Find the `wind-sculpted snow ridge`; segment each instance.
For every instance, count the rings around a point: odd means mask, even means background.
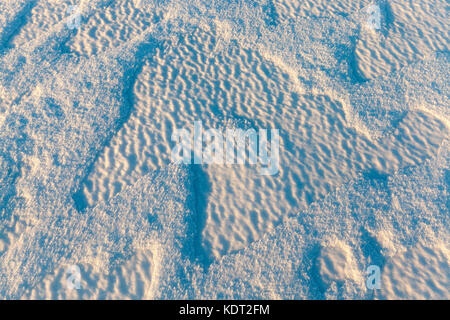
[[[33,50],[54,37],[55,42],[62,48],[64,48],[65,42],[71,35],[77,32],[77,27],[74,23],[82,23],[83,17],[87,17],[112,1],[110,0],[101,0],[85,1],[69,0],[48,1],[38,0],[29,0],[25,1],[11,1],[7,4],[1,4],[6,7],[1,12],[5,12],[7,18],[12,19],[12,21],[5,20],[6,26],[0,33],[0,55],[8,54],[12,50],[11,59],[17,54],[17,49],[21,50],[21,58],[30,57],[26,52]],[[74,18],[78,19],[80,16],[80,20],[71,21]]]
[[[428,113],[449,127],[450,115],[449,103],[450,91],[449,82],[450,66],[448,53],[436,53],[400,69],[399,71],[387,75],[383,75],[373,80],[354,86],[349,93],[349,119],[359,131],[366,132],[373,138],[379,138],[391,134],[402,120],[407,112],[420,111]]]
[[[450,254],[448,247],[449,235],[448,196],[449,142],[443,142],[436,157],[419,166],[408,168],[392,175],[386,175],[375,172],[365,174],[358,180],[343,185],[324,199],[294,217],[288,218],[272,232],[239,253],[226,256],[211,265],[205,277],[195,285],[199,297],[222,299],[251,298],[282,299],[384,299],[388,298],[413,299],[448,299],[450,276],[449,268]],[[369,265],[375,265],[381,268],[381,290],[369,290],[366,286],[366,270]]]
[[[26,23],[32,9],[36,3],[35,1],[21,0],[16,1],[11,1],[7,3],[5,2],[0,3],[0,55],[4,53],[11,45],[11,41]]]
[[[228,121],[245,123],[246,128],[276,128],[281,130],[282,140],[279,175],[266,177],[258,176],[255,168],[207,166],[197,171],[201,183],[199,215],[204,222],[203,245],[212,258],[243,248],[279,223],[284,215],[297,211],[320,199],[347,179],[356,177],[359,172],[374,169],[390,174],[406,166],[416,165],[433,155],[448,129],[445,122],[431,114],[406,107],[393,109],[403,116],[397,120],[395,132],[379,141],[372,140],[371,132],[357,122],[356,108],[374,108],[368,102],[355,100],[363,96],[378,98],[385,87],[371,93],[372,87],[368,85],[348,98],[351,82],[348,61],[339,54],[338,43],[345,47],[352,33],[346,35],[343,27],[352,25],[342,19],[325,19],[318,21],[306,18],[286,26],[274,26],[264,29],[264,38],[248,25],[238,32],[235,18],[247,16],[249,7],[241,6],[226,11],[216,7],[217,19],[225,19],[226,25],[216,20],[216,28],[208,28],[199,20],[195,26],[189,9],[176,9],[177,15],[170,13],[153,29],[168,32],[181,32],[184,25],[190,24],[191,33],[178,35],[176,41],[165,41],[165,50],[159,50],[145,61],[130,92],[133,97],[133,109],[121,128],[104,149],[75,195],[80,208],[92,207],[99,201],[105,201],[147,172],[166,166],[171,162],[171,135],[176,128],[191,128],[195,120],[201,120],[205,128],[225,129]],[[120,6],[108,8],[126,22],[129,15],[121,13]],[[73,43],[84,42],[95,46],[94,37],[81,36]],[[260,11],[252,16],[256,23],[266,24]],[[386,115],[380,107],[374,117],[378,120]],[[297,69],[288,68],[283,61],[290,61]],[[339,81],[347,81],[347,85],[332,85]],[[391,101],[383,96],[379,98],[387,104]],[[180,27],[174,31],[168,27],[174,25]],[[341,86],[339,95],[332,91]],[[175,24],[173,16],[183,21]],[[248,39],[256,39],[250,44]],[[402,98],[408,99],[406,92]]]
[[[6,176],[7,181],[15,180],[15,184],[6,186],[14,196],[6,197],[7,202],[3,208],[6,220],[2,220],[2,228],[10,223],[20,222],[17,226],[21,224],[33,225],[42,219],[58,217],[58,212],[51,209],[51,203],[65,202],[77,182],[77,177],[81,177],[86,165],[95,158],[95,154],[109,133],[117,124],[123,103],[118,79],[123,76],[120,71],[122,67],[116,64],[116,60],[112,61],[102,60],[75,63],[66,57],[59,58],[49,49],[46,58],[53,62],[51,65],[42,64],[40,70],[32,65],[25,65],[21,71],[24,77],[22,81],[32,89],[27,91],[19,79],[2,78],[2,86],[8,94],[19,96],[6,106],[7,111],[0,131],[2,154],[2,165],[7,165]],[[8,232],[2,234],[2,248],[18,241],[22,232],[13,225],[7,227]],[[65,77],[54,77],[56,73]],[[83,78],[78,77],[82,72]]]
[[[378,31],[368,30],[360,33],[355,50],[355,57],[358,73],[362,79],[374,79],[381,75],[393,72],[419,59],[432,55],[436,52],[448,52],[450,48],[450,35],[448,27],[448,3],[444,0],[433,0],[425,1],[411,0],[407,1],[401,0],[386,1],[387,7],[382,12],[384,20],[387,20],[387,26]]]
[[[273,299],[336,298],[448,298],[449,266],[449,253],[446,245],[450,237],[446,228],[449,218],[445,210],[447,203],[449,145],[447,140],[442,145],[436,157],[419,166],[406,169],[391,176],[372,172],[351,183],[344,185],[296,217],[287,218],[272,232],[240,252],[226,256],[211,265],[205,273],[203,267],[195,262],[197,253],[192,251],[196,230],[192,211],[182,203],[190,203],[186,193],[188,172],[182,168],[173,167],[146,177],[111,200],[110,205],[102,204],[87,213],[80,215],[76,225],[69,229],[64,223],[54,227],[67,237],[68,230],[74,230],[82,252],[72,254],[66,261],[83,265],[83,276],[82,289],[75,295],[63,287],[61,271],[59,278],[49,274],[34,291],[26,294],[36,298],[106,298],[110,297],[181,298],[269,298]],[[133,251],[134,247],[139,252],[148,252],[151,273],[149,277],[141,276],[149,269],[124,265],[119,273],[115,267],[99,276],[95,270],[106,268],[111,261],[119,266]],[[375,291],[365,289],[365,271],[368,265],[378,265],[382,271],[382,289]],[[112,292],[105,290],[106,285],[120,286],[119,282],[132,272],[141,272],[139,289],[127,287]],[[55,236],[58,245],[50,241],[48,247],[55,248],[68,245],[60,237]],[[157,208],[146,214],[156,204]],[[52,251],[52,257],[59,251]]]
[[[16,19],[21,22],[21,27],[16,29],[15,33],[9,37],[9,41],[8,46],[11,48],[22,48],[27,47],[29,43],[37,39],[42,38],[54,31],[56,25],[62,25],[69,22],[67,16],[71,6],[78,5],[78,0],[45,1],[33,0],[28,2],[23,11],[18,16]]]
[[[172,284],[182,275],[184,267],[175,262],[183,256],[194,258],[197,254],[193,243],[196,225],[191,209],[190,172],[185,168],[172,166],[162,170],[153,172],[109,201],[83,213],[79,213],[66,205],[58,208],[59,214],[57,219],[43,219],[33,226],[26,230],[21,240],[24,245],[15,244],[8,252],[0,257],[1,273],[0,291],[3,297],[8,298],[32,297],[37,298],[105,298],[120,297],[120,283],[128,270],[119,273],[117,269],[137,253],[143,255],[149,266],[143,266],[141,271],[148,274],[146,283],[137,283],[141,288],[131,293],[136,298],[151,298],[164,289],[158,283],[170,280]],[[93,274],[80,284],[84,288],[74,292],[68,289],[65,282],[66,278],[57,275],[59,270],[67,270],[68,265],[79,265]],[[108,285],[119,286],[117,291],[109,291]],[[180,291],[184,282],[180,279]],[[96,278],[95,273],[100,275],[100,279]],[[136,266],[130,265],[131,271]],[[101,285],[106,281],[105,287]]]
[[[369,1],[158,1],[43,1],[0,3],[0,45],[0,298],[334,298],[448,298],[448,141],[448,56],[446,51],[445,24],[438,0],[433,7],[419,2],[380,1],[383,23],[380,30],[368,30],[362,17]],[[177,167],[170,165],[170,133],[175,127],[190,126],[194,120],[203,120],[205,127],[280,128],[283,140],[281,147],[282,160],[278,177],[260,177],[253,168],[209,166]],[[369,291],[365,284],[367,265],[378,265],[382,270],[382,291]],[[82,291],[67,289],[67,267],[81,266]],[[68,25],[67,8],[78,3],[82,18],[80,26]],[[414,7],[416,27],[405,24]],[[413,44],[424,33],[423,44]]]
[[[50,225],[63,217],[68,218],[73,206],[72,194],[83,174],[109,136],[120,124],[121,119],[127,115],[126,84],[130,76],[125,70],[133,70],[133,54],[125,61],[103,55],[93,60],[80,60],[72,55],[61,55],[58,46],[54,46],[54,40],[66,39],[67,30],[64,26],[59,31],[51,30],[49,39],[32,43],[26,48],[13,48],[2,58],[0,79],[1,99],[1,161],[2,173],[0,177],[1,200],[0,253],[3,260],[13,251],[31,250],[28,254],[33,262],[32,266],[26,265],[24,253],[15,257],[17,262],[8,267],[8,263],[3,264],[11,272],[17,272],[16,268],[28,268],[24,275],[14,273],[12,283],[2,281],[2,296],[17,297],[28,287],[18,287],[27,284],[32,287],[35,280],[52,267],[50,251],[57,250],[50,247],[41,248],[51,250],[43,255],[43,261],[35,261],[39,255],[39,248],[51,234],[41,234],[42,241],[37,248],[31,249],[25,240],[30,236],[29,231],[38,226]],[[7,271],[2,278],[10,279]],[[17,59],[23,54],[27,59]],[[61,249],[61,255],[69,249]],[[35,249],[37,256],[31,255]]]
[[[436,52],[444,52],[449,50],[449,40],[447,2],[443,0],[420,1],[416,0],[405,1],[401,0],[381,0],[353,1],[349,0],[337,1],[280,1],[274,1],[276,10],[283,24],[287,24],[301,17],[313,17],[317,19],[331,18],[338,20],[344,18],[353,24],[357,37],[354,38],[353,51],[348,57],[351,61],[357,79],[363,82],[396,71],[416,61],[434,54]],[[374,26],[369,23],[371,8],[377,8],[379,13],[379,26]],[[371,16],[376,20],[376,16]]]
[[[68,44],[74,52],[84,56],[94,56],[100,53],[106,52],[121,46],[125,43],[139,37],[142,34],[153,30],[163,17],[164,11],[164,6],[160,6],[157,1],[151,1],[145,2],[146,6],[141,6],[140,1],[120,0],[113,3],[103,10],[97,10],[86,22],[86,27],[82,28]]]

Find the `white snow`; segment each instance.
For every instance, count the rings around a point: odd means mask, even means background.
[[[7,1],[0,2],[0,299],[62,299],[267,298],[280,299],[446,299],[450,298],[449,237],[449,107],[448,12],[446,1],[302,1],[264,0],[197,1],[103,0]],[[281,130],[280,171],[276,176],[260,176],[255,166],[197,165],[178,166],[171,163],[171,134],[175,128],[191,128],[197,119],[207,128],[271,128]],[[367,268],[372,264],[381,268],[381,289],[366,288]],[[380,30],[367,28],[367,8],[374,4],[380,6]],[[67,269],[75,264],[81,271],[81,289],[67,288]],[[81,15],[79,27],[68,27],[69,7],[76,5]]]

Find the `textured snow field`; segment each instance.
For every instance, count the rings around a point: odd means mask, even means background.
[[[233,0],[227,1],[85,0],[4,0],[0,2],[0,299],[156,299],[179,298],[361,299],[450,299],[449,199],[449,50],[448,3],[438,0],[341,1]],[[203,128],[280,129],[280,172],[271,176],[259,175],[258,165],[176,165],[171,163],[172,133],[177,128],[193,129],[194,121],[202,121]],[[380,289],[368,289],[366,269],[372,264],[381,268]],[[369,27],[367,9],[374,4],[380,8],[380,29]],[[67,286],[71,265],[80,269],[80,288]]]

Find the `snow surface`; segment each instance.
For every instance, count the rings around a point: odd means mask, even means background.
[[[448,3],[442,0],[337,1],[253,0],[159,0],[1,0],[0,5],[0,299],[171,299],[175,298],[366,299],[450,299],[449,171],[449,50]],[[256,167],[248,165],[171,165],[171,134],[175,128],[191,128],[197,119],[207,128],[279,128],[281,136],[279,174],[261,177]],[[381,289],[368,289],[366,269],[372,264],[381,268]],[[76,264],[82,273],[80,289],[67,287],[67,269]],[[380,29],[368,27],[367,7],[374,4],[380,7]],[[74,4],[80,9],[79,25],[70,17]]]

